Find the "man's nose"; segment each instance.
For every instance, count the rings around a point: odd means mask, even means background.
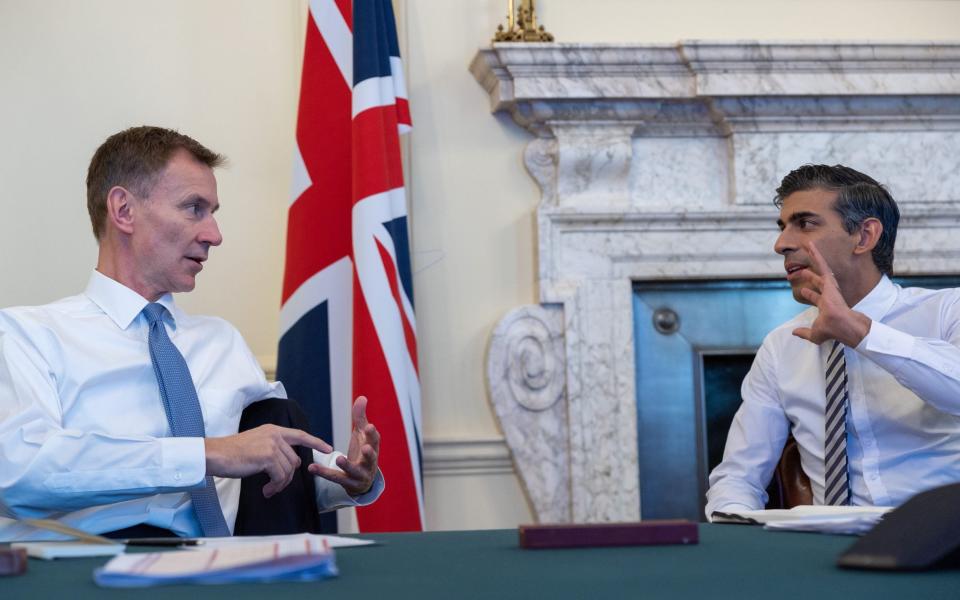
[[[210,218],[201,230],[198,240],[202,243],[212,246],[217,246],[221,244],[223,239],[219,227],[215,218],[211,216]]]
[[[775,252],[781,255],[785,255],[791,251],[795,250],[796,246],[792,241],[787,229],[783,229],[780,233],[775,242],[774,247]]]

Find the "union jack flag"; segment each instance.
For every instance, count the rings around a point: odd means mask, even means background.
[[[384,495],[373,505],[352,511],[340,511],[339,530],[406,531],[423,529],[420,404],[414,312],[399,133],[409,130],[410,120],[391,0],[310,0],[297,125],[293,185],[289,215],[277,375],[292,397],[300,401],[308,414],[313,433],[343,450],[349,440],[351,399],[361,394],[368,397],[368,416],[382,434],[380,465],[388,481]],[[327,516],[323,529],[331,532],[338,523]]]

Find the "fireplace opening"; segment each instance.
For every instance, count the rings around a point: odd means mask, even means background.
[[[701,484],[699,493],[701,498],[705,500],[708,475],[722,460],[727,435],[734,416],[741,403],[740,386],[751,366],[756,353],[721,353],[707,351],[700,352],[701,368],[698,379],[701,383],[698,395],[703,399],[697,420],[703,426],[697,437],[701,446],[698,450],[700,471],[697,476]],[[772,483],[767,488],[768,497],[767,508],[780,508],[782,504],[778,487]]]

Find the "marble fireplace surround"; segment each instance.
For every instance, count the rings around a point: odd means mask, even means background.
[[[898,274],[960,273],[960,44],[688,42],[673,45],[499,44],[479,50],[469,68],[489,95],[493,112],[505,111],[533,135],[522,158],[543,193],[537,209],[539,304],[515,308],[498,323],[490,339],[486,371],[490,397],[538,521],[583,522],[634,520],[640,517],[632,298],[633,281],[782,277],[782,262],[772,253],[776,213],[770,201],[781,176],[807,162],[843,163],[865,171],[888,185],[904,212],[897,247]]]

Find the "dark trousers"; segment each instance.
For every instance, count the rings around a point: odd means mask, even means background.
[[[268,475],[261,473],[243,478],[234,535],[271,535],[307,532],[316,533],[337,531],[335,513],[318,514],[315,497],[314,476],[306,469],[314,461],[310,448],[294,447],[302,462],[291,483],[283,490],[270,498],[263,498],[262,488],[269,480]],[[239,428],[241,432],[266,424],[271,424],[309,431],[309,421],[300,406],[293,400],[272,398],[253,403],[243,411]]]

